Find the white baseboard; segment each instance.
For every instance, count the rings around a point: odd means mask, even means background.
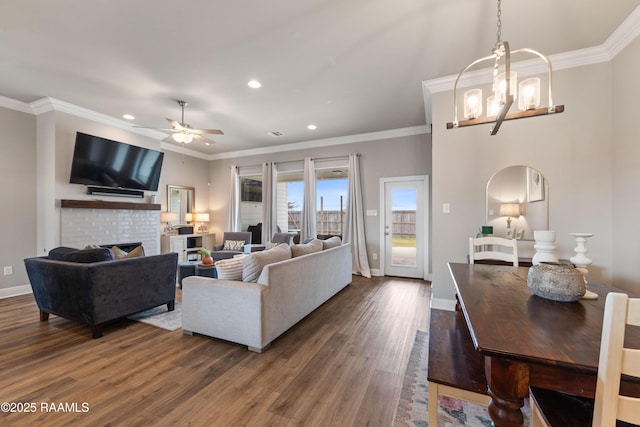
[[[0,289],[0,299],[2,299],[16,296],[28,294],[32,293],[32,287],[28,284],[26,285],[19,286],[8,288],[4,288]]]
[[[371,269],[370,272],[372,276],[384,276],[380,269]]]
[[[432,298],[431,303],[431,305],[430,305],[432,309],[437,309],[451,311],[455,311],[456,301],[454,300],[444,299]]]

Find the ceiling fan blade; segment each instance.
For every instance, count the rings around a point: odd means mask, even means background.
[[[197,141],[203,142],[208,145],[214,144],[215,142],[199,135],[195,133],[193,134],[192,135],[194,140],[199,140]]]
[[[167,118],[165,119],[170,122],[173,127],[172,131],[182,131],[188,128],[188,127],[183,126],[182,124],[174,120]]]
[[[191,129],[191,131],[195,134],[211,134],[222,135],[224,134],[222,130],[216,129]]]

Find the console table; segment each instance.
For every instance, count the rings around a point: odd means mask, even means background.
[[[210,250],[214,247],[216,240],[216,236],[213,232],[209,234],[166,234],[161,236],[161,253],[165,253],[174,252],[178,253],[178,263],[190,261],[189,257],[196,258],[198,250],[205,248]]]

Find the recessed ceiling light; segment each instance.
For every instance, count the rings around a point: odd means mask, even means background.
[[[316,130],[317,128],[317,126],[313,124],[310,124],[306,127],[310,130]]]
[[[255,80],[252,80],[248,82],[248,86],[252,88],[257,89],[261,87],[262,85],[259,81]]]
[[[127,120],[133,120],[136,118],[133,115],[129,114],[123,114],[123,116],[122,117]]]

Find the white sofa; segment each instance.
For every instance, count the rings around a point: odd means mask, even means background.
[[[182,292],[183,310],[182,328],[185,334],[197,333],[245,345],[252,351],[261,352],[268,347],[270,343],[350,283],[352,279],[352,263],[349,243],[317,252],[265,265],[256,283],[192,276],[184,279]]]

